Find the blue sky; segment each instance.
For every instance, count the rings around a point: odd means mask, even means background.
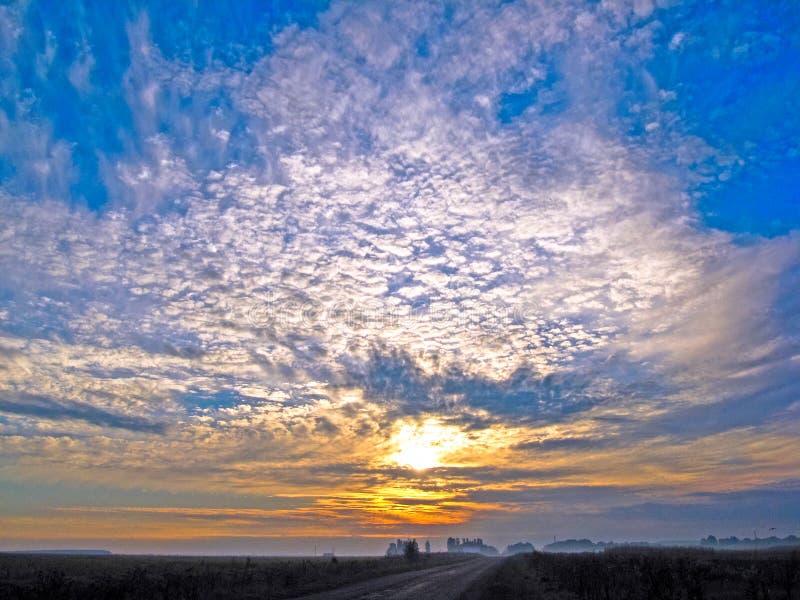
[[[217,548],[277,551],[282,539],[355,537],[354,551],[396,536],[480,535],[498,544],[572,535],[631,539],[746,534],[759,527],[797,534],[799,388],[800,164],[800,11],[790,2],[606,1],[531,3],[332,2],[136,3],[25,2],[0,5],[0,521],[16,546],[87,541],[119,549]]]

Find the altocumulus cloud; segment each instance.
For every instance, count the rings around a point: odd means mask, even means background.
[[[0,468],[13,480],[56,472],[117,486],[146,485],[172,490],[231,489],[245,493],[334,494],[336,498],[301,512],[331,524],[338,506],[362,533],[406,522],[442,523],[510,512],[524,519],[550,501],[585,506],[585,486],[602,485],[602,505],[667,501],[684,494],[776,484],[796,474],[797,427],[798,312],[795,295],[800,242],[793,228],[771,237],[712,228],[699,207],[709,185],[716,193],[752,159],[750,145],[707,135],[696,127],[682,84],[662,76],[665,66],[703,43],[682,9],[639,0],[596,3],[332,3],[296,20],[290,15],[236,41],[199,29],[192,43],[164,32],[156,5],[110,12],[110,36],[94,31],[101,9],[87,9],[84,26],[58,30],[40,3],[5,6],[0,12],[2,79],[0,229]],[[428,420],[463,430],[468,444],[430,477],[386,463],[398,426]],[[395,506],[389,524],[374,521],[381,508],[362,497],[391,498],[396,481],[427,494],[432,508],[423,515]],[[563,494],[533,494],[541,485],[564,487]],[[797,40],[779,33],[778,44],[797,48]],[[735,13],[748,23],[750,7]]]

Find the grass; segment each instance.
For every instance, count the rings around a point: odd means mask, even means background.
[[[443,554],[421,555],[418,560],[410,561],[400,558],[279,558],[130,556],[115,555],[105,556],[0,554],[0,600],[84,600],[88,599],[129,600],[214,600],[241,599],[278,600],[325,590],[384,575],[447,564],[465,559],[459,556]]]

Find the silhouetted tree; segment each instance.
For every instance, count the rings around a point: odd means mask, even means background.
[[[404,555],[407,560],[417,560],[419,557],[419,547],[415,538],[410,541],[406,542],[404,550]]]

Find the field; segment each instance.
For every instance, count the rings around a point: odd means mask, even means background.
[[[403,558],[308,558],[180,557],[45,555],[0,554],[0,600],[90,600],[94,599],[113,600],[212,600],[242,599],[277,600],[334,588],[347,584],[405,571],[423,569],[462,561],[465,557],[443,554],[420,555],[418,560],[410,561]]]
[[[568,554],[536,553],[515,556],[505,561],[483,585],[481,594],[473,596],[485,600],[539,599],[544,600],[738,600],[771,600],[800,598],[800,554],[799,550],[719,551],[695,549],[662,549],[622,548],[599,553]]]
[[[401,558],[272,558],[36,555],[0,554],[0,600],[68,599],[171,600],[283,599],[325,591],[324,598],[346,599],[374,597],[391,590],[393,599],[419,598],[419,590],[429,590],[428,597],[473,600],[784,600],[800,600],[800,550],[722,551],[695,549],[616,548],[605,552],[576,554],[534,553],[499,559],[442,554],[422,555],[416,560]]]

